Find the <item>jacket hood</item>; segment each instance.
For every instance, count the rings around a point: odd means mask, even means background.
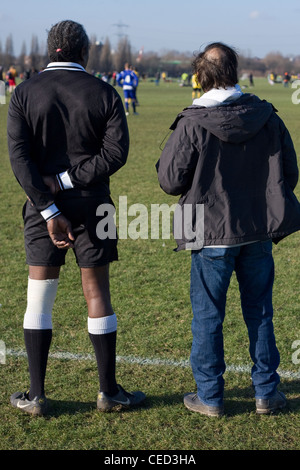
[[[213,107],[221,105],[228,104],[233,101],[241,97],[243,93],[239,85],[237,83],[234,87],[218,88],[214,88],[209,91],[204,93],[201,97],[194,100],[192,104],[194,105],[208,107]]]
[[[260,100],[257,96],[250,94],[244,94],[239,98],[231,103],[208,108],[200,106],[193,105],[183,110],[177,117],[170,129],[174,130],[178,122],[182,118],[193,119],[194,124],[197,123],[222,141],[234,143],[241,143],[250,139],[258,133],[266,123],[275,109],[272,104],[264,100]]]

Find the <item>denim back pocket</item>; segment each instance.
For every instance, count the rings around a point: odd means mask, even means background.
[[[217,260],[220,259],[224,259],[228,257],[232,254],[232,251],[228,251],[231,250],[235,249],[233,248],[213,248],[207,247],[202,249],[199,253],[202,258],[207,259]]]

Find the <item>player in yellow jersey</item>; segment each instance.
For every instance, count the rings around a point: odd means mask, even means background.
[[[199,84],[195,73],[192,77],[192,99],[199,98],[201,94],[201,88],[200,84]]]

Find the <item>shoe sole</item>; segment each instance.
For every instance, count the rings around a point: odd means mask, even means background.
[[[142,404],[142,402],[146,399],[146,395],[142,395],[136,402],[130,403],[120,403],[113,401],[106,400],[104,401],[97,401],[97,409],[102,412],[119,411],[125,409],[133,408]]]
[[[137,407],[142,404],[141,403],[137,403],[128,405],[120,404],[116,403],[118,404],[109,405],[107,406],[100,405],[102,406],[97,405],[97,407],[98,411],[103,412],[112,412],[116,411],[127,410],[131,408]]]
[[[32,405],[31,407],[27,407],[23,405],[24,406],[19,406],[18,403],[11,402],[11,405],[15,408],[25,413],[29,414],[33,416],[43,416],[47,413],[47,409],[46,408],[42,409],[40,407]]]
[[[184,404],[188,410],[189,409],[191,411],[196,412],[203,415],[211,417],[220,417],[224,415],[224,411],[218,410],[216,410],[211,407],[209,407],[205,405],[202,408],[201,405],[199,405],[194,406],[189,404],[189,402],[184,400]]]
[[[256,414],[262,415],[273,414],[282,410],[286,407],[286,404],[282,404],[282,405],[277,406],[273,408],[267,409],[256,409]]]
[[[13,407],[16,408],[25,413],[30,414],[34,416],[42,416],[46,414],[47,410],[47,401],[45,397],[43,400],[43,404],[35,402],[35,403],[26,400],[26,401],[23,400],[19,397],[23,394],[21,392],[17,392],[10,396],[10,402]]]
[[[111,405],[103,406],[102,404],[101,406],[97,405],[97,407],[98,411],[103,412],[116,412],[121,411],[121,410],[130,408],[130,407],[134,405],[113,404]]]
[[[196,409],[185,404],[186,408],[190,410],[191,411],[196,412],[203,415],[211,417],[220,417],[224,415],[224,413],[222,412],[207,411],[198,409]]]
[[[273,406],[262,408],[264,407],[256,407],[256,414],[264,414],[264,415],[276,413],[276,412],[281,410],[285,408],[287,405],[287,403],[286,398],[282,392],[278,392],[277,394],[278,398],[277,404],[275,400],[275,402]],[[281,401],[280,399],[281,397]]]

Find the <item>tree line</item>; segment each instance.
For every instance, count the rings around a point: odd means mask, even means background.
[[[164,51],[160,53],[150,51],[146,52],[142,50],[138,51],[133,50],[128,37],[122,37],[114,49],[108,37],[102,42],[97,40],[94,34],[90,39],[90,53],[87,71],[91,73],[107,74],[123,70],[125,62],[130,64],[138,70],[140,75],[152,77],[158,72],[164,71],[170,77],[179,77],[184,72],[191,73],[191,63],[194,57],[194,51],[182,53],[175,50],[169,51]],[[13,36],[10,34],[7,38],[4,47],[0,41],[0,65],[4,70],[8,70],[11,65],[15,66],[19,75],[30,69],[37,71],[44,69],[49,62],[45,44],[40,44],[37,35],[32,35],[31,43],[29,53],[24,42],[20,53],[17,57],[14,53]],[[279,52],[271,52],[262,59],[255,57],[248,57],[241,54],[239,61],[240,74],[247,72],[255,75],[264,76],[271,72],[282,74],[286,72],[297,74],[300,72],[300,55],[295,57],[288,57],[284,56]]]

